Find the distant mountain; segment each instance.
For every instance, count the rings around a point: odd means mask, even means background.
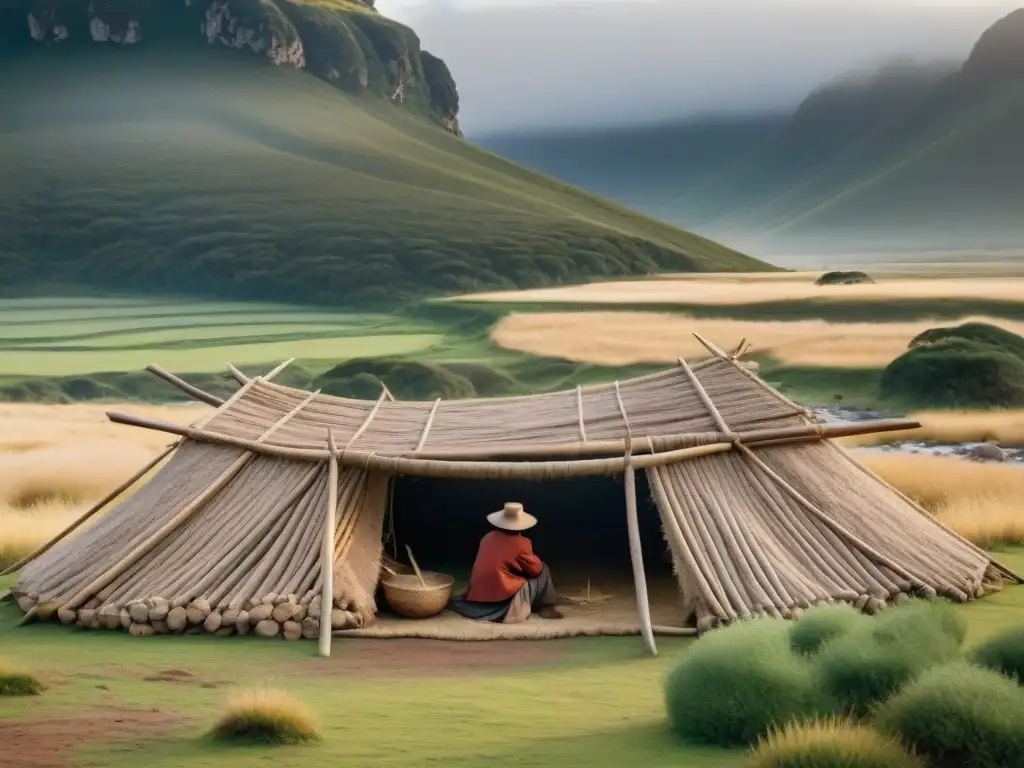
[[[597,144],[580,139],[589,154],[577,164],[586,166],[591,188],[682,226],[765,253],[789,251],[915,250],[1018,247],[1024,234],[1024,93],[1024,9],[1003,18],[983,34],[964,63],[895,62],[866,77],[847,78],[815,90],[788,119],[773,128],[761,121],[762,134],[753,128],[758,119],[741,117],[721,128],[721,152],[709,154],[702,165],[671,161],[689,148],[695,129],[691,124],[659,139],[664,168],[645,172],[646,193],[612,156],[614,147],[629,144],[629,136],[620,132],[614,141]],[[532,160],[506,136],[506,155],[547,172],[567,174],[550,161]],[[632,130],[637,145],[646,145],[645,130]]]
[[[59,289],[152,292],[358,305],[392,303],[419,296],[480,289],[521,287],[666,271],[748,270],[766,266],[730,248],[669,226],[497,157],[459,139],[457,87],[443,61],[422,50],[415,32],[376,13],[371,2],[343,0],[6,0],[0,11],[0,293],[15,295]]]
[[[655,211],[687,192],[699,193],[701,186],[713,173],[773,135],[786,125],[789,115],[781,113],[741,117],[727,116],[655,124],[566,129],[546,131],[494,133],[472,138],[479,145],[491,151],[637,209]]]

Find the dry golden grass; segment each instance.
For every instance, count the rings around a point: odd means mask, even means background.
[[[1024,468],[1015,465],[974,463],[953,457],[888,453],[876,453],[860,456],[863,463],[888,482],[929,510],[942,522],[979,546],[987,546],[1000,542],[1024,542]]]
[[[530,290],[474,294],[458,297],[462,300],[497,302],[540,302],[593,303],[739,305],[778,301],[790,301],[817,298],[887,302],[909,299],[926,300],[930,299],[995,300],[1019,302],[1024,295],[1024,277],[935,278],[884,278],[874,284],[839,286],[815,286],[814,281],[820,273],[779,273],[773,274],[733,275],[721,274],[600,283]]]
[[[1009,410],[1005,411],[956,411],[934,412],[922,411],[909,416],[923,424],[919,429],[899,433],[899,439],[946,444],[955,444],[971,442],[991,442],[1004,446],[1024,446],[1024,410]],[[868,446],[891,442],[893,436],[881,434],[859,436],[842,440],[845,446]]]
[[[804,723],[796,722],[774,730],[760,741],[745,763],[748,768],[799,768],[813,765],[823,768],[917,768],[924,765],[923,761],[908,754],[896,739],[883,735],[867,726],[838,719],[823,719]]]
[[[51,538],[73,521],[89,506],[133,474],[172,440],[169,435],[112,424],[103,415],[111,406],[74,405],[68,406],[1,404],[0,409],[0,564],[13,562]],[[151,407],[131,405],[122,409],[177,423],[190,423],[209,411],[208,407]]]
[[[211,733],[216,740],[265,744],[291,744],[320,739],[319,724],[313,712],[289,693],[280,690],[257,688],[233,693],[226,702],[224,714]]]
[[[527,353],[593,364],[618,365],[673,363],[679,355],[697,360],[708,355],[692,334],[696,332],[723,347],[735,346],[745,337],[751,345],[750,354],[768,354],[788,364],[830,367],[882,368],[906,350],[908,342],[916,335],[935,326],[935,321],[884,323],[830,323],[823,320],[782,321],[747,321],[723,319],[700,319],[672,313],[610,312],[560,312],[514,313],[501,320],[492,332],[492,339],[502,347]],[[972,321],[988,322],[1024,336],[1024,323],[991,318],[973,317],[942,322],[949,326]]]

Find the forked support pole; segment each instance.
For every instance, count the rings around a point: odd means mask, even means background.
[[[641,633],[648,653],[653,656],[658,656],[653,631],[639,529],[635,484],[635,471],[632,463],[631,448],[632,439],[627,444],[624,480],[629,544]]]

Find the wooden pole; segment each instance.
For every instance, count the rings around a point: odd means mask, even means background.
[[[48,551],[67,536],[79,528],[94,515],[105,507],[144,476],[179,446],[177,442],[170,446],[134,475],[105,496],[70,525],[53,538],[33,552],[9,566],[1,572],[0,576],[5,576],[18,570]]]
[[[221,398],[215,396],[185,381],[155,364],[150,364],[144,369],[182,391],[194,399],[212,406],[216,408],[222,406],[225,401]]]
[[[631,457],[632,440],[628,439],[627,445],[624,478],[626,501],[627,522],[630,551],[641,631],[648,653],[653,656],[657,656],[657,650],[653,634],[646,580],[639,529],[635,487],[635,475]]]
[[[322,585],[319,648],[319,656],[328,658],[331,654],[331,639],[333,603],[333,564],[339,467],[335,440],[333,430],[328,429],[328,444],[330,452],[328,471],[327,505],[322,542],[321,565],[321,581]]]

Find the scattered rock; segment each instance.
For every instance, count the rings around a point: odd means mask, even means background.
[[[150,618],[149,610],[145,604],[141,602],[134,602],[128,606],[128,612],[133,622],[138,623],[147,623]]]
[[[277,622],[269,619],[265,619],[258,622],[255,626],[255,633],[261,637],[274,637],[279,634],[281,627]]]
[[[155,634],[155,630],[150,624],[132,623],[129,628],[129,632],[132,636],[139,637],[147,637]]]
[[[283,624],[283,623],[292,619],[296,606],[287,602],[280,603],[274,608],[271,616],[276,621]]]
[[[274,609],[273,605],[264,603],[261,603],[253,608],[249,613],[249,621],[254,625],[260,622],[268,619],[272,616]]]
[[[298,641],[302,636],[302,626],[300,623],[292,621],[286,621],[283,625],[283,635],[285,640],[290,641]]]
[[[219,630],[222,624],[222,615],[216,611],[212,611],[206,618],[204,622],[204,627],[207,632],[214,633]]]
[[[188,622],[187,613],[186,609],[180,606],[176,606],[169,611],[166,619],[169,629],[173,632],[180,632],[184,630]]]
[[[1006,462],[1008,457],[1005,451],[998,446],[990,443],[986,443],[973,447],[970,452],[971,457],[980,460],[985,461]]]

